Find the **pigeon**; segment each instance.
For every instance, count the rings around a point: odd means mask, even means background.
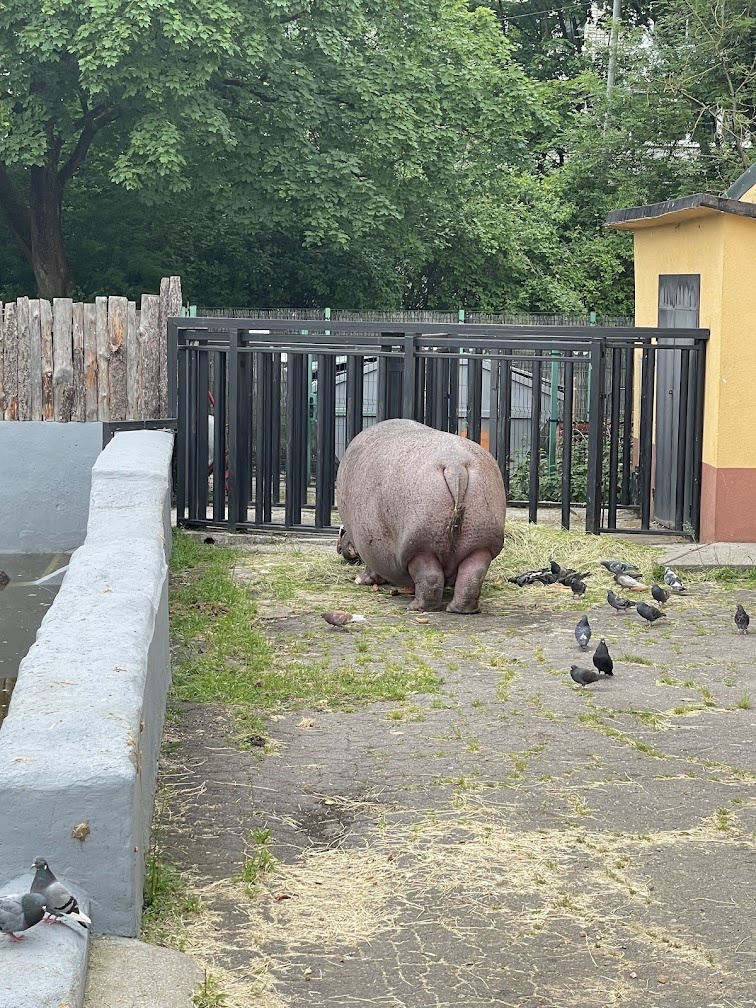
[[[600,672],[580,667],[576,665],[572,665],[570,671],[571,679],[580,686],[586,686],[589,684],[597,682],[603,676]]]
[[[44,858],[37,857],[31,867],[37,870],[31,888],[31,892],[40,894],[46,906],[47,916],[56,919],[61,918],[77,922],[86,929],[91,922],[90,918],[82,912],[76,899],[56,877],[52,872]]]
[[[618,612],[622,609],[627,609],[632,608],[634,604],[630,600],[619,597],[613,591],[609,590],[607,593],[607,598],[608,604]]]
[[[744,634],[748,634],[748,629],[750,618],[742,605],[738,604],[737,607],[734,619],[739,632]]]
[[[621,561],[605,561],[603,560],[599,562],[612,574],[620,574],[627,573],[631,571],[638,571],[637,566]]]
[[[670,593],[666,590],[657,584],[653,584],[651,588],[651,594],[655,601],[656,601],[662,605],[667,602]]]
[[[575,628],[574,634],[577,642],[581,650],[586,651],[592,634],[592,632],[587,615],[583,615]]]
[[[665,584],[669,587],[672,592],[681,593],[685,593],[685,588],[682,581],[676,573],[669,568],[666,568],[663,578]]]
[[[8,934],[10,942],[18,942],[24,940],[24,936],[14,933],[29,929],[40,922],[45,914],[45,900],[38,892],[0,896],[0,932]]]
[[[613,676],[613,661],[609,653],[605,640],[601,639],[599,644],[593,656],[593,663],[597,670],[608,676]]]
[[[616,583],[626,590],[634,591],[647,590],[648,586],[642,582],[637,580],[627,573],[619,573],[614,576]]]
[[[586,588],[585,583],[581,580],[572,580],[569,586],[573,593],[577,597],[581,597],[585,594]]]
[[[574,572],[573,570],[566,568],[562,568],[556,561],[552,560],[550,563],[550,570],[557,580],[560,580],[565,577]]]
[[[586,578],[591,576],[591,572],[586,571],[586,572],[571,571],[559,580],[560,583],[570,587],[577,582],[583,582]]]
[[[553,578],[549,568],[527,571],[507,579],[509,583],[515,584],[519,587],[523,587],[534,583],[541,582],[544,577]]]
[[[353,614],[342,610],[335,610],[328,612],[321,613],[323,618],[332,628],[339,628],[344,629],[349,623],[356,622],[361,622],[365,621],[365,616]]]
[[[10,578],[8,574],[4,571],[0,569],[0,591],[7,587],[10,582]]]
[[[636,609],[639,614],[640,615],[651,624],[660,618],[665,617],[665,613],[650,605],[644,602],[640,602],[636,604]]]

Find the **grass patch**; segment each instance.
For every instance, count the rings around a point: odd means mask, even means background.
[[[238,551],[204,545],[179,530],[175,535],[172,559],[171,627],[176,653],[173,670],[173,695],[180,700],[227,703],[240,707],[241,736],[262,734],[265,725],[262,714],[290,707],[346,710],[377,701],[402,701],[412,694],[438,692],[440,676],[411,648],[401,661],[370,656],[370,641],[359,641],[353,659],[343,658],[332,661],[329,655],[312,662],[304,659],[313,653],[313,642],[295,638],[286,649],[274,648],[258,627],[256,603],[246,586],[235,582],[231,573],[240,556]],[[268,578],[277,570],[275,556],[268,560]],[[289,581],[282,575],[278,584],[281,595]],[[304,568],[299,587],[308,575]],[[337,642],[327,638],[329,649]]]
[[[205,971],[204,979],[192,996],[192,1001],[196,1008],[220,1008],[227,1004],[228,994],[222,991],[221,982],[215,974]]]
[[[152,853],[147,858],[145,878],[141,935],[142,940],[156,944],[177,946],[176,939],[184,929],[188,920],[200,914],[203,909],[201,900],[193,893],[185,876],[174,867]]]
[[[261,828],[250,831],[247,837],[248,848],[245,852],[245,860],[238,878],[245,885],[248,895],[254,895],[257,891],[257,884],[263,876],[275,872],[278,862],[270,848],[272,841],[272,834],[268,828]]]

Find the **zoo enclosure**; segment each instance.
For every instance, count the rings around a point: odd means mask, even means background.
[[[177,424],[177,516],[179,525],[240,530],[334,531],[334,487],[339,455],[338,426],[343,421],[345,445],[366,425],[391,417],[407,417],[485,443],[499,464],[511,504],[527,507],[530,522],[538,521],[542,484],[549,480],[558,484],[562,525],[569,529],[574,505],[584,506],[586,531],[698,535],[704,364],[707,330],[622,327],[516,326],[476,323],[347,322],[340,320],[283,320],[260,316],[244,318],[173,318],[168,320],[169,365]],[[654,429],[675,432],[674,461],[663,528],[654,522]],[[512,439],[513,388],[526,375],[531,390],[526,449],[520,461]],[[674,396],[657,382],[657,357],[677,354],[680,385]],[[375,416],[366,411],[366,389],[375,378]],[[676,413],[676,424],[659,424],[671,404]]]

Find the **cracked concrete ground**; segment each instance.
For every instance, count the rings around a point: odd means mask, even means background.
[[[745,1008],[756,1005],[756,941],[754,911],[756,736],[756,635],[737,636],[732,619],[736,600],[753,610],[756,591],[701,581],[690,595],[668,601],[668,619],[649,628],[633,613],[616,616],[601,598],[612,581],[600,574],[583,604],[554,588],[491,585],[476,618],[427,613],[427,625],[406,610],[408,599],[364,591],[367,623],[343,633],[328,630],[313,595],[282,604],[265,597],[254,571],[276,565],[276,552],[250,552],[240,573],[257,597],[268,634],[281,654],[304,639],[313,660],[324,653],[336,662],[361,660],[364,671],[409,649],[441,675],[440,692],[350,711],[286,711],[270,720],[266,750],[241,751],[233,745],[234,711],[219,705],[175,703],[163,765],[162,853],[193,878],[207,908],[201,933],[188,936],[186,949],[229,981],[227,1006],[375,1005],[381,1008],[627,1006],[663,1005],[670,1008]],[[568,679],[570,663],[592,664],[576,647],[572,629],[583,611],[589,614],[595,644],[604,636],[614,659],[616,676],[581,691]],[[266,829],[277,868],[248,884],[234,880],[246,862],[254,862]]]

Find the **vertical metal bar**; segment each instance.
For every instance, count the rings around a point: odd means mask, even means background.
[[[609,440],[609,475],[607,521],[607,528],[616,529],[619,474],[619,444],[620,434],[619,430],[621,398],[622,360],[622,348],[614,346],[611,351],[611,382],[610,405]]]
[[[705,379],[706,371],[706,354],[707,344],[705,340],[696,340],[695,345],[695,390],[693,451],[690,494],[691,500],[691,523],[694,537],[696,541],[700,541],[701,527],[701,502],[702,456],[704,425]]]
[[[529,513],[528,522],[537,524],[540,486],[540,427],[542,376],[542,362],[534,358],[531,365],[531,409],[530,442],[529,489]],[[537,350],[537,355],[542,352]]]
[[[467,413],[466,417],[467,425],[467,437],[480,444],[482,425],[482,394],[483,362],[481,358],[467,356]]]
[[[203,522],[207,520],[208,486],[209,443],[208,417],[209,413],[209,402],[208,398],[209,386],[209,352],[203,347],[198,347],[197,352],[197,461],[195,473],[196,478],[195,489],[197,516]]]
[[[281,505],[281,397],[282,392],[281,383],[281,354],[272,354],[272,401],[270,438],[271,442],[272,488],[272,500],[275,505]]]
[[[193,521],[198,519],[197,482],[197,470],[198,412],[197,350],[194,345],[187,347],[187,414],[188,418],[187,437],[188,515],[189,519]]]
[[[503,353],[500,366],[499,389],[500,440],[497,455],[497,459],[504,483],[506,494],[509,495],[510,475],[511,433],[511,351],[507,349]]]
[[[622,428],[622,476],[620,496],[620,502],[625,506],[631,504],[631,478],[633,447],[633,419],[634,385],[635,351],[634,346],[627,346],[624,351],[625,355]]]
[[[238,350],[239,333],[237,329],[229,331],[228,371],[228,503],[227,526],[230,532],[237,529],[240,507],[239,460],[240,447],[239,410],[240,375],[239,377],[240,357]]]
[[[286,437],[287,435],[286,470],[285,524],[289,527],[300,524],[303,499],[302,482],[302,475],[307,465],[307,415],[309,408],[308,394],[306,385],[307,375],[307,355],[300,353],[287,353],[287,360]]]
[[[363,428],[364,406],[363,402],[364,392],[364,356],[351,354],[347,359],[346,384],[345,447]]]
[[[455,433],[459,433],[459,379],[460,361],[458,357],[451,356],[449,361],[448,368],[449,375],[448,384],[448,398],[447,425],[446,429],[450,432]],[[449,351],[451,355],[455,354],[459,351],[459,347],[452,347]]]
[[[225,434],[227,421],[226,378],[227,352],[216,350],[213,373],[214,421],[213,454],[213,522],[223,522],[226,516],[225,503],[226,469]]]
[[[254,377],[252,352],[239,352],[239,401],[238,424],[240,433],[239,442],[239,504],[238,521],[244,522],[248,521],[248,512],[252,490],[251,479],[251,464],[255,448],[253,440],[252,423],[254,404],[253,377]],[[240,346],[244,343],[240,332],[239,337]]]
[[[495,459],[498,459],[500,430],[501,421],[499,409],[499,391],[501,360],[499,355],[494,348],[490,355],[489,390],[488,421],[488,449]]]
[[[177,336],[176,351],[176,380],[169,385],[169,412],[173,410],[177,420],[177,433],[176,456],[177,465],[176,482],[177,525],[183,523],[187,517],[187,471],[188,421],[187,353],[183,338],[179,349]],[[171,348],[170,330],[176,327],[176,323],[169,323],[169,353]]]
[[[572,351],[567,351],[565,355],[564,374],[563,412],[562,417],[562,460],[561,523],[563,528],[569,530],[571,521],[572,471],[573,422],[574,400],[574,365],[572,359]]]
[[[254,507],[255,523],[261,526],[265,521],[265,499],[267,467],[267,440],[264,434],[265,426],[269,419],[270,413],[267,360],[268,354],[256,352],[251,355],[253,371],[253,383],[254,431],[253,435],[254,455]]]
[[[415,339],[414,351],[415,355],[415,367],[414,400],[415,406],[413,419],[423,424],[425,417],[426,385],[429,366],[429,360],[423,357],[417,356],[417,348]]]
[[[317,354],[318,372],[317,442],[316,475],[315,524],[316,528],[330,528],[332,524],[331,516],[335,479],[335,356],[328,354]]]
[[[603,450],[603,393],[604,371],[604,348],[603,339],[593,339],[591,345],[590,370],[589,434],[586,497],[586,532],[599,534],[601,516],[601,493]]]
[[[389,358],[385,356],[377,356],[377,389],[376,422],[380,422],[391,417],[389,402]],[[392,344],[384,341],[389,338],[391,334],[381,333],[382,340],[380,346],[381,351],[391,352]]]
[[[178,356],[179,334],[178,321],[169,319],[167,323],[167,373],[168,381],[167,404],[167,416],[172,419],[178,417],[178,393],[179,389],[178,378]]]
[[[680,376],[678,430],[675,488],[675,529],[682,532],[685,525],[686,483],[688,418],[690,350],[684,347],[680,349]]]
[[[555,471],[556,467],[556,446],[559,415],[558,393],[559,389],[559,363],[557,359],[550,365],[550,409],[548,443],[548,469],[550,477]],[[553,351],[552,355],[558,358],[558,351]]]
[[[415,341],[414,335],[406,334],[403,340],[402,401],[402,409],[401,416],[406,419],[415,419],[416,368]]]
[[[640,422],[639,468],[640,514],[641,529],[646,530],[650,528],[651,504],[651,479],[653,456],[653,426],[655,361],[656,347],[649,342],[644,345],[642,355]]]

